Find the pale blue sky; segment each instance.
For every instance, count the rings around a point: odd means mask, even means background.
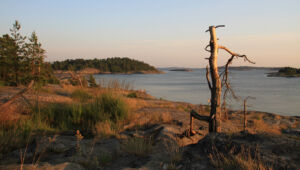
[[[213,0],[209,1],[193,0],[92,0],[1,0],[0,11],[0,34],[8,33],[10,28],[15,20],[19,20],[22,26],[22,32],[28,36],[34,29],[37,33],[39,38],[47,52],[47,61],[62,60],[69,58],[104,58],[118,56],[125,56],[144,61],[158,67],[173,66],[202,67],[208,63],[204,58],[210,55],[203,50],[209,40],[209,35],[205,31],[209,25],[226,24],[225,28],[218,28],[217,32],[221,44],[226,46],[237,52],[247,55],[257,62],[256,66],[289,66],[300,67],[300,0],[294,0]],[[229,56],[221,52],[220,57],[220,66]],[[244,62],[236,62],[236,65],[244,65]]]

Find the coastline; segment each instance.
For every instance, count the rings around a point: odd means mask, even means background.
[[[67,85],[49,85],[44,87],[40,94],[39,100],[46,107],[52,103],[61,103],[59,110],[63,111],[67,105],[78,104],[78,100],[72,97],[74,92],[79,90],[92,96],[100,95],[104,93],[109,93],[116,97],[119,96],[129,106],[131,115],[130,119],[120,126],[120,131],[116,132],[107,137],[100,137],[92,131],[77,130],[73,128],[60,131],[44,133],[47,135],[40,135],[32,136],[35,142],[30,143],[19,148],[14,148],[7,153],[0,154],[0,169],[14,168],[19,167],[19,154],[19,150],[28,147],[27,156],[24,164],[24,168],[30,168],[35,150],[36,142],[39,146],[44,147],[44,153],[40,162],[34,165],[44,170],[46,165],[50,168],[56,168],[64,166],[76,166],[82,169],[89,169],[90,163],[91,167],[100,166],[109,169],[120,169],[128,167],[133,167],[137,164],[148,169],[158,169],[163,165],[168,165],[173,159],[172,155],[174,151],[165,146],[174,147],[176,150],[175,154],[180,156],[176,165],[188,170],[192,164],[197,169],[200,160],[202,168],[210,169],[214,167],[210,163],[209,155],[215,152],[206,146],[217,146],[219,153],[225,154],[229,153],[231,147],[244,147],[248,149],[259,147],[258,154],[263,154],[267,153],[272,159],[283,160],[278,162],[273,166],[285,168],[287,164],[292,169],[299,166],[297,159],[300,143],[299,139],[300,135],[300,116],[283,116],[276,114],[257,111],[247,111],[247,131],[243,133],[243,112],[240,110],[228,110],[228,119],[222,118],[222,133],[216,134],[208,134],[208,122],[194,120],[194,127],[195,135],[188,135],[188,131],[190,126],[190,112],[192,109],[204,116],[209,116],[209,105],[197,105],[183,102],[179,102],[157,99],[148,94],[144,91],[136,90],[96,88],[83,88]],[[26,119],[23,115],[22,106],[26,105],[25,101],[18,101],[11,109],[14,114],[7,115],[14,121]],[[3,102],[10,96],[18,92],[21,88],[11,87],[0,87],[0,101]],[[105,153],[111,157],[104,163],[98,164],[91,164],[94,157],[101,157],[100,153]],[[31,102],[35,101],[36,97],[35,93],[26,93],[25,97]],[[112,133],[110,127],[106,128],[99,126],[101,133]],[[141,143],[140,139],[151,139],[151,143]],[[55,140],[50,145],[46,142],[55,135]],[[262,164],[268,163],[270,159],[263,157]],[[195,159],[197,155],[206,158],[196,161]],[[135,146],[143,146],[137,151],[135,151]],[[164,162],[156,157],[165,158]],[[2,112],[1,117],[8,113]],[[288,150],[289,158],[285,155]],[[278,145],[280,145],[281,150],[278,150]],[[278,152],[272,152],[275,148]],[[213,142],[217,141],[217,145]],[[190,155],[190,157],[183,156]]]
[[[296,74],[292,75],[282,73],[274,72],[270,72],[272,73],[267,73],[267,77],[278,77],[293,78],[299,78],[300,76],[300,74]]]

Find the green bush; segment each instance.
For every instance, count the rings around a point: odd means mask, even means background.
[[[286,67],[279,69],[279,71],[277,72],[289,75],[299,74],[300,73],[300,69],[298,69],[290,67]]]
[[[132,98],[137,98],[138,97],[136,93],[134,92],[130,93],[127,95],[127,97]]]
[[[105,94],[104,94],[97,99],[100,100],[100,104],[101,103],[100,107],[104,114],[106,114],[109,118],[111,120],[116,122],[117,120],[121,120],[127,117],[128,115],[128,108],[124,100],[120,97],[114,97],[111,93],[107,93]]]

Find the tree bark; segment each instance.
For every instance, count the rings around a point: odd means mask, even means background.
[[[250,63],[255,64],[255,63],[249,60],[246,55],[241,55],[232,51],[226,47],[224,46],[219,46],[218,44],[218,40],[216,36],[216,28],[221,27],[226,27],[223,25],[219,25],[217,26],[210,26],[208,30],[205,32],[210,32],[210,40],[209,45],[205,46],[205,50],[211,53],[210,57],[205,59],[209,59],[209,65],[210,73],[207,68],[206,75],[206,76],[211,94],[211,100],[210,98],[211,104],[210,116],[209,125],[209,132],[221,132],[221,100],[222,82],[225,84],[226,89],[224,93],[224,100],[225,102],[226,94],[229,90],[235,98],[235,96],[230,86],[228,80],[228,67],[231,63],[234,58],[242,58],[246,61]],[[227,51],[231,56],[225,66],[225,70],[224,72],[222,81],[220,79],[220,75],[219,75],[217,62],[218,56],[218,50],[221,49]],[[209,73],[211,77],[211,81],[210,83],[209,77]],[[210,47],[210,49],[207,48]]]
[[[218,41],[216,35],[216,28],[215,26],[211,26],[209,27],[210,37],[210,49],[211,55],[209,59],[210,72],[212,84],[211,85],[211,108],[210,113],[209,128],[209,132],[220,132],[221,130],[220,124],[221,110],[221,83],[219,74],[218,69],[217,61],[218,55]]]

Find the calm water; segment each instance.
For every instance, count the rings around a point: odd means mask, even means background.
[[[247,102],[248,106],[248,110],[253,110],[269,112],[284,115],[295,115],[300,116],[300,78],[289,78],[275,77],[271,78],[266,76],[266,73],[271,72],[271,70],[265,69],[256,69],[258,70],[236,71],[234,70],[230,72],[230,81],[236,95],[242,99],[248,96],[252,97]],[[180,72],[163,70],[167,74],[144,74],[122,75],[95,75],[96,81],[115,79],[126,81],[132,83],[134,89],[145,89],[150,94],[156,97],[174,101],[181,101],[196,104],[208,104],[208,100],[210,96],[205,76],[205,69],[197,69],[192,72]],[[237,101],[232,99],[229,104],[229,107],[233,109],[242,109],[243,100]]]

